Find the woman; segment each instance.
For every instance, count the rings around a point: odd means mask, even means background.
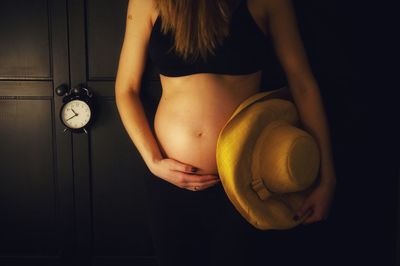
[[[121,52],[115,88],[117,106],[124,126],[152,174],[146,179],[149,187],[151,233],[160,265],[229,265],[241,265],[249,262],[251,256],[256,264],[265,254],[265,248],[268,244],[261,236],[261,231],[254,228],[239,215],[227,199],[219,179],[215,156],[218,135],[223,126],[238,105],[247,98],[260,91],[261,70],[266,62],[264,45],[271,40],[287,76],[292,95],[303,123],[310,133],[316,137],[321,150],[321,171],[319,185],[307,199],[297,216],[309,215],[303,224],[308,224],[326,219],[333,196],[335,180],[327,122],[316,81],[311,72],[296,25],[295,14],[290,0],[201,0],[197,1],[181,0],[170,1],[154,0],[130,0],[128,7],[125,36]],[[154,120],[154,135],[150,128],[139,97],[142,76],[148,52],[160,72],[162,95]],[[255,245],[256,239],[263,242]],[[257,247],[260,255],[255,255]]]

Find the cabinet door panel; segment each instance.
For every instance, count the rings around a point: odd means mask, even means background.
[[[27,0],[1,0],[0,17],[0,192],[0,265],[66,265],[72,262],[74,242],[73,185],[71,136],[68,132],[64,133],[58,116],[62,101],[54,92],[55,87],[63,83],[68,84],[68,66],[67,13],[65,1]]]
[[[18,79],[29,78],[36,78],[47,79],[51,77],[50,51],[49,18],[48,5],[46,0],[29,1],[25,0],[6,0],[1,1],[0,16],[0,34],[1,38],[0,45],[0,78],[13,77]]]

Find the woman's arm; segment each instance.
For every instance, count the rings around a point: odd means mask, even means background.
[[[149,169],[153,174],[181,188],[192,190],[203,190],[220,182],[219,176],[211,174],[193,174],[199,170],[191,165],[169,158],[163,158],[157,142],[152,132],[140,100],[140,95],[141,81],[147,58],[147,52],[149,40],[153,26],[151,18],[155,11],[154,4],[152,0],[129,0],[126,27],[123,45],[121,51],[116,81],[115,90],[117,108],[124,126]]]
[[[295,13],[291,0],[269,0],[267,1],[262,1],[268,17],[270,31],[275,49],[278,57],[286,74],[293,98],[299,112],[302,123],[307,131],[315,137],[319,145],[321,152],[321,183],[336,183],[336,179],[333,162],[333,158],[331,149],[329,128],[318,85],[315,78],[312,73],[298,29]]]
[[[115,94],[117,107],[125,129],[137,148],[146,164],[150,167],[156,160],[160,160],[162,157],[159,147],[153,134],[152,133],[148,122],[139,96],[141,85],[141,80],[146,61],[148,42],[152,28],[152,22],[151,18],[154,11],[153,1],[147,0],[130,0],[128,5],[125,34],[120,56],[115,87]]]

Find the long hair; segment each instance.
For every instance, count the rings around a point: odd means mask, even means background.
[[[208,53],[214,54],[214,49],[223,42],[224,38],[229,34],[229,22],[233,11],[237,6],[240,0],[155,0],[155,4],[162,21],[161,30],[164,34],[171,32],[174,37],[174,46],[176,53],[189,62],[189,59],[195,60],[200,56],[206,61]]]

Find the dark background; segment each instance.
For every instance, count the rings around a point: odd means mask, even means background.
[[[155,265],[153,248],[147,225],[143,180],[148,170],[125,131],[119,118],[114,97],[114,82],[124,29],[127,0],[0,0],[0,265]],[[370,6],[366,3],[310,0],[306,1],[294,1],[300,30],[313,72],[320,87],[330,126],[337,177],[337,189],[330,216],[321,228],[333,241],[321,241],[331,257],[309,255],[311,259],[321,260],[321,265],[348,263],[376,265],[400,265],[399,199],[398,117],[396,76],[395,37],[393,9],[382,2]],[[65,132],[58,115],[63,99],[54,92],[62,83],[70,88],[81,83],[89,87],[96,96],[96,119],[88,135]],[[151,126],[161,89],[156,70],[149,61],[143,79],[142,98]],[[273,50],[269,47],[271,62],[264,71],[263,89],[278,87],[287,81]]]

